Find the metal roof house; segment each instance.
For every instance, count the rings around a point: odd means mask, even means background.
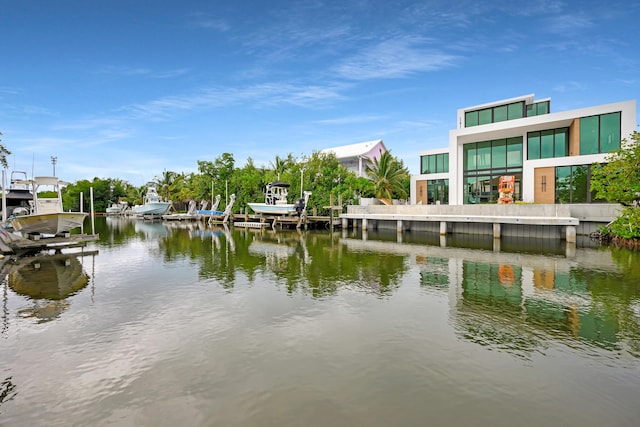
[[[343,165],[349,170],[354,172],[358,177],[362,177],[366,176],[366,166],[372,162],[374,158],[379,159],[382,154],[387,151],[382,139],[353,144],[324,149],[319,152],[324,153],[333,153],[340,162]]]

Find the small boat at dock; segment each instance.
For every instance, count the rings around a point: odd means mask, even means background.
[[[84,212],[65,212],[63,209],[61,188],[69,183],[52,176],[40,176],[29,180],[16,182],[17,185],[30,185],[32,189],[33,198],[28,211],[23,208],[14,209],[13,214],[10,220],[14,230],[18,231],[24,236],[28,235],[39,234],[58,235],[69,232],[70,230],[81,227],[88,214]],[[43,197],[38,195],[38,190],[43,191],[41,187],[46,187],[56,195],[53,197]]]
[[[287,199],[289,184],[280,181],[276,181],[267,184],[265,190],[265,203],[248,203],[249,207],[258,214],[277,215],[292,215],[296,214],[300,215],[305,208],[311,192],[304,192],[304,197],[297,200],[296,203],[289,203]]]
[[[139,216],[162,216],[168,212],[172,203],[168,201],[164,201],[157,192],[156,187],[154,186],[148,186],[147,191],[144,197],[144,203],[141,205],[137,205],[132,208],[132,213]]]

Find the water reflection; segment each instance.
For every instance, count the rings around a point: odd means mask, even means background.
[[[90,278],[96,286],[64,299],[70,306],[56,321],[43,324],[24,322],[0,336],[0,351],[6,364],[0,389],[2,421],[8,425],[118,425],[129,419],[140,425],[208,425],[298,425],[453,425],[518,423],[526,427],[551,424],[632,425],[637,417],[636,390],[640,361],[640,290],[639,253],[577,246],[570,257],[564,247],[549,247],[547,242],[516,247],[508,242],[497,251],[492,240],[477,242],[481,249],[459,248],[457,236],[419,238],[411,233],[382,235],[370,230],[364,240],[358,232],[281,232],[208,226],[202,223],[140,224],[125,219],[109,231],[104,219],[96,224],[106,231],[94,245],[103,249]],[[35,299],[14,292],[4,281],[5,319]]]
[[[0,384],[0,407],[5,403],[10,401],[14,399],[17,394],[16,390],[16,386],[13,384],[11,375],[3,380]],[[2,412],[0,409],[0,415]]]
[[[89,276],[85,273],[84,269],[77,256],[66,254],[56,254],[20,258],[10,261],[5,266],[4,270],[6,274],[5,280],[9,288],[18,294],[28,298],[31,302],[30,307],[19,309],[18,314],[24,318],[34,318],[39,323],[46,322],[57,318],[70,307],[70,302],[66,299],[84,288],[89,282]]]
[[[366,246],[378,252],[404,253],[413,257],[420,267],[420,283],[423,287],[444,292],[450,300],[451,316],[456,329],[463,338],[482,345],[523,355],[542,350],[549,339],[558,339],[616,351],[627,350],[636,357],[640,356],[640,273],[637,269],[639,254],[618,249],[595,251],[573,247],[571,256],[536,255],[537,251],[552,248],[554,253],[562,254],[568,252],[561,246],[543,240],[541,249],[533,245],[527,248],[519,243],[507,242],[507,247],[518,252],[471,251],[450,247],[444,248],[390,243],[383,240],[374,242],[369,234]],[[346,244],[352,248],[365,246],[360,239],[347,239]]]
[[[400,239],[394,231],[341,231],[337,233],[238,229],[211,227],[199,222],[180,223],[142,222],[138,221],[133,228],[140,238],[157,240],[164,263],[174,263],[186,258],[197,265],[199,279],[230,290],[243,283],[258,284],[270,283],[292,294],[298,291],[319,299],[335,295],[342,289],[353,289],[379,296],[391,296],[403,283],[406,274],[416,265],[419,269],[420,287],[445,294],[450,301],[452,323],[463,339],[489,347],[525,355],[544,348],[549,339],[572,341],[609,350],[628,349],[633,355],[640,355],[640,288],[640,274],[637,270],[638,255],[624,250],[591,248],[551,239],[523,239],[504,237],[496,244],[494,239],[472,235],[440,236],[433,233],[404,233]],[[120,227],[115,235],[130,233],[129,227]]]

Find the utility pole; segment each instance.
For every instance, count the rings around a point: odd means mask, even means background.
[[[53,176],[56,176],[55,168],[57,161],[57,156],[51,156],[51,161],[53,168]]]

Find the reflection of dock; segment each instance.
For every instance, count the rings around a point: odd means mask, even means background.
[[[3,230],[0,233],[0,250],[4,253],[13,253],[18,254],[30,252],[34,252],[52,249],[59,250],[67,248],[81,247],[86,245],[89,242],[97,240],[98,235],[74,234],[68,234],[63,237],[58,236],[54,237],[42,237],[38,236],[33,239],[28,239]]]

